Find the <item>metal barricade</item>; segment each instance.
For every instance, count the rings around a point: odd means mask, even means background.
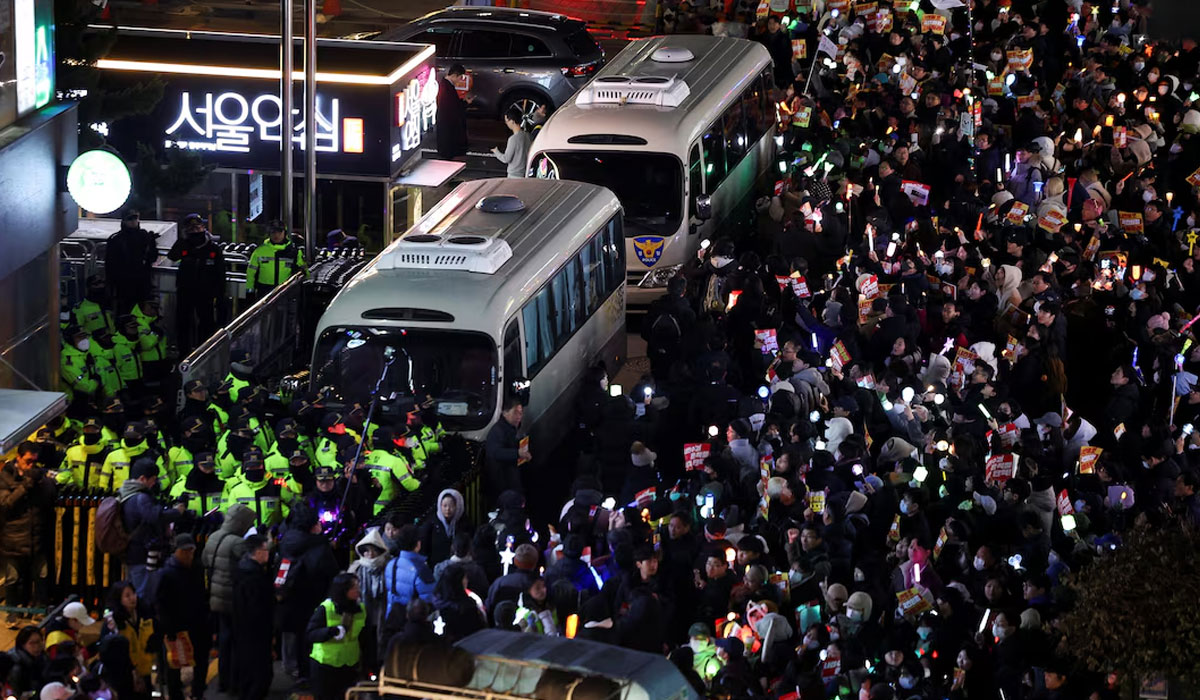
[[[238,316],[228,325],[220,329],[177,366],[181,386],[196,378],[208,384],[223,380],[228,374],[232,356],[248,353],[257,375],[264,376],[284,374],[292,370],[295,363],[295,350],[303,344],[299,342],[301,304],[304,278],[296,274]],[[184,398],[179,395],[180,407]]]

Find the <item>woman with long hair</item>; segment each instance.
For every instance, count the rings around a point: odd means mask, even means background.
[[[331,583],[329,597],[318,606],[309,621],[307,632],[308,641],[312,644],[312,689],[316,700],[342,700],[346,690],[356,681],[361,652],[360,637],[366,621],[365,611],[360,602],[361,595],[358,578],[350,573],[339,573]]]

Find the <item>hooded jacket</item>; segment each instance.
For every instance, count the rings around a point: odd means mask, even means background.
[[[455,533],[460,529],[470,533],[473,529],[469,523],[463,521],[465,502],[461,492],[448,487],[440,492],[434,504],[434,517],[427,519],[421,529],[422,552],[427,556],[427,564],[432,567],[450,557]],[[441,503],[446,496],[452,497],[456,505],[455,513],[451,521],[446,520],[441,511]]]
[[[166,523],[173,519],[174,509],[160,507],[144,486],[135,479],[127,479],[120,487],[117,497],[122,509],[122,518],[125,529],[129,536],[129,541],[125,556],[125,562],[130,565],[144,565],[149,550],[160,545],[164,541],[163,534]]]
[[[280,557],[291,562],[291,574],[298,574],[296,582],[281,602],[279,610],[283,630],[298,633],[303,632],[312,612],[326,596],[333,577],[340,568],[328,540],[324,536],[292,528],[285,532],[279,543]]]
[[[28,556],[41,545],[42,525],[45,516],[53,509],[54,497],[54,486],[51,480],[42,476],[41,471],[36,469],[23,476],[18,475],[15,465],[11,463],[0,469],[0,523],[2,527],[0,534],[0,554],[17,557]]]
[[[355,574],[360,579],[361,599],[366,612],[366,627],[374,626],[377,631],[382,630],[387,610],[387,588],[384,573],[390,558],[387,545],[378,527],[371,527],[355,545],[355,550],[359,557],[349,566],[349,573]],[[366,558],[366,546],[375,546],[383,553],[373,558]]]
[[[228,511],[220,528],[207,541],[201,556],[201,562],[208,573],[210,585],[210,607],[215,613],[233,614],[233,591],[235,572],[239,562],[246,550],[243,537],[254,522],[254,512],[242,504],[234,504]]]

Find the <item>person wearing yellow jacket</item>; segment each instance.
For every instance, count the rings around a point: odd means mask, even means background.
[[[147,428],[145,422],[133,421],[126,425],[120,445],[108,454],[102,467],[99,486],[107,491],[117,491],[130,477],[130,469],[133,461],[149,449],[149,443],[145,436]],[[155,455],[159,473],[163,474],[163,460],[161,455]],[[170,485],[164,481],[162,486],[165,491]]]
[[[119,332],[113,336],[113,344],[114,362],[121,379],[127,388],[135,392],[140,392],[145,373],[141,354],[139,326],[135,317],[129,314],[125,314],[118,318],[118,324]]]
[[[89,418],[84,421],[81,435],[77,442],[67,449],[63,467],[56,476],[56,482],[61,486],[68,486],[93,488],[101,485],[102,468],[109,451],[108,444],[110,436],[105,434],[109,429],[102,427],[97,418]],[[116,435],[112,434],[111,439],[116,440]]]
[[[396,444],[397,437],[391,428],[382,427],[375,431],[372,441],[373,448],[365,461],[365,465],[379,490],[379,494],[374,505],[374,515],[379,515],[400,493],[400,487],[411,493],[421,487],[421,481],[415,477],[413,468]]]
[[[314,662],[311,669],[314,700],[342,700],[347,689],[356,682],[361,652],[360,636],[366,620],[365,610],[360,602],[361,593],[357,576],[347,573],[339,573],[334,578],[330,588],[330,596],[319,605],[310,618],[306,631],[307,641],[312,644],[311,658]]]
[[[94,333],[88,345],[88,354],[91,360],[94,372],[100,384],[99,393],[103,398],[112,398],[126,387],[116,367],[112,333],[106,328],[102,328]]]
[[[105,307],[107,300],[104,280],[96,276],[88,277],[86,297],[72,309],[71,313],[73,322],[83,328],[87,333],[92,334],[102,329],[107,329],[110,333],[115,330],[114,320],[111,313]]]
[[[306,266],[302,249],[288,238],[288,233],[280,222],[274,221],[268,227],[268,238],[258,245],[251,254],[246,273],[246,290],[247,298],[252,300],[258,296],[264,295],[288,280],[296,272],[304,273]]]
[[[91,341],[86,332],[77,326],[70,326],[64,335],[67,342],[62,348],[60,354],[60,383],[63,390],[73,402],[85,403],[95,397],[101,385],[95,374],[88,353]]]
[[[131,314],[136,320],[139,334],[138,345],[146,379],[150,381],[157,381],[165,375],[168,369],[166,339],[165,333],[160,323],[160,309],[158,300],[152,297],[142,301],[132,308]]]
[[[128,581],[118,581],[109,588],[107,599],[107,608],[110,612],[106,615],[103,636],[118,634],[127,640],[129,657],[132,667],[131,679],[118,678],[110,679],[120,697],[136,697],[149,696],[151,688],[150,678],[155,660],[155,653],[150,648],[155,632],[153,612],[150,606],[141,602],[132,583]]]

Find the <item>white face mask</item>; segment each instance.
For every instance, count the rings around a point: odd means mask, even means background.
[[[1148,189],[1143,191],[1142,195],[1143,201],[1147,203],[1153,200],[1156,196],[1153,190]]]
[[[982,571],[985,567],[985,561],[979,557],[975,557],[973,561],[973,565],[974,569],[978,571]]]
[[[899,508],[901,514],[907,515],[910,509],[907,501],[902,500],[900,503]]]
[[[713,256],[711,259],[713,266],[717,268],[722,268],[733,262],[733,259],[728,257],[722,256]]]
[[[86,338],[76,343],[76,348],[83,352],[87,352],[90,347],[90,339]]]
[[[862,619],[863,612],[856,609],[846,608],[846,617],[851,620],[858,620]]]
[[[1008,628],[1004,627],[999,624],[993,624],[992,631],[995,638],[1003,640],[1007,637],[1009,632]]]
[[[600,385],[602,390],[607,390],[609,386],[609,380],[606,375],[601,378]]]
[[[706,645],[704,640],[694,638],[689,640],[689,646],[693,651],[694,653],[698,653],[704,650]]]
[[[913,676],[907,675],[903,675],[905,676],[900,676],[899,681],[900,686],[905,689],[912,689],[916,684],[916,680]]]

